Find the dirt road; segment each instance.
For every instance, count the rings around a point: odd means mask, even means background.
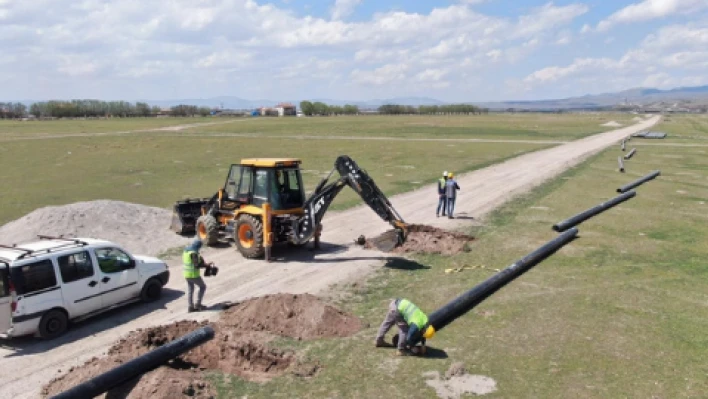
[[[243,260],[233,248],[209,249],[204,252],[205,259],[216,263],[220,268],[219,276],[206,279],[208,286],[205,302],[210,305],[278,292],[323,294],[330,285],[360,279],[373,270],[381,267],[390,255],[363,249],[353,244],[353,240],[361,234],[371,237],[387,230],[390,226],[383,222],[368,208],[362,206],[348,211],[327,214],[323,224],[323,248],[316,253],[304,248],[288,251],[275,250],[276,262]],[[76,326],[65,336],[57,341],[44,343],[29,339],[3,343],[0,353],[0,396],[18,399],[38,397],[42,385],[55,376],[59,370],[65,371],[94,356],[100,356],[116,339],[134,329],[151,325],[164,324],[181,319],[201,319],[216,316],[216,310],[195,315],[186,313],[185,287],[180,275],[180,264],[171,260],[173,274],[163,301],[151,306],[137,305],[118,310]],[[458,219],[436,218],[433,211],[437,203],[434,186],[390,198],[393,204],[406,221],[450,228],[470,223],[464,216],[480,218],[499,205],[553,177],[631,134],[650,127],[660,120],[658,116],[632,126],[588,137],[552,148],[524,155],[459,177],[460,191],[456,212]],[[283,252],[288,254],[288,259],[278,259]]]

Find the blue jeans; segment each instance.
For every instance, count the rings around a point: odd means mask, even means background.
[[[446,214],[447,202],[447,198],[444,196],[440,196],[439,199],[438,207],[437,208],[436,214],[440,214],[441,208],[442,210],[442,215],[445,216]]]
[[[456,198],[448,198],[447,201],[448,216],[450,217],[454,216],[453,215],[455,204],[455,202]]]

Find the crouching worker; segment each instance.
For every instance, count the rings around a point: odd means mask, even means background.
[[[205,268],[207,264],[199,253],[202,244],[201,240],[196,239],[193,243],[186,247],[183,253],[183,275],[187,282],[188,286],[187,298],[189,307],[187,311],[191,312],[205,310],[206,306],[202,305],[202,302],[206,288],[206,286],[200,274],[199,268]],[[194,306],[193,297],[195,284],[199,289],[196,304]]]
[[[410,354],[425,354],[425,340],[433,337],[435,331],[433,327],[429,325],[427,315],[423,312],[414,304],[406,299],[397,298],[392,301],[389,306],[388,312],[379,329],[376,339],[376,347],[387,347],[396,346],[398,350],[398,355],[404,356]],[[388,344],[385,340],[385,336],[394,323],[398,328],[398,334],[393,338],[394,345]],[[420,347],[414,346],[419,340],[422,344]]]

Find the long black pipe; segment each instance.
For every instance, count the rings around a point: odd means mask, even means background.
[[[633,148],[630,152],[625,155],[625,159],[629,159],[635,154],[636,150],[636,148]]]
[[[579,231],[576,227],[564,233],[559,235],[534,251],[514,263],[456,298],[429,315],[429,323],[437,332],[475,307],[504,286],[553,254],[562,247],[574,239]],[[413,346],[422,339],[418,336],[416,342],[408,343]]]
[[[660,175],[660,170],[657,170],[645,176],[625,185],[617,189],[617,193],[623,193],[646,182],[655,178]]]
[[[624,151],[625,151],[625,140],[623,140],[621,144],[621,150]]]
[[[631,191],[614,198],[594,207],[580,213],[572,217],[553,225],[553,230],[557,232],[562,232],[600,213],[625,201],[635,196],[637,192]]]
[[[622,157],[618,157],[619,170],[620,172],[624,172],[625,171],[624,168]]]
[[[67,399],[92,398],[100,395],[160,366],[169,360],[212,339],[214,335],[213,327],[205,326],[158,348],[95,377],[51,398],[54,399]]]

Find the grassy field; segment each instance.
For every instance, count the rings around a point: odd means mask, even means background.
[[[472,138],[495,139],[546,140],[570,140],[610,129],[600,125],[613,120],[624,125],[633,124],[632,115],[626,114],[592,113],[594,114],[495,114],[468,116],[350,116],[319,118],[258,118],[234,124],[193,128],[190,132],[208,134],[300,135],[409,137],[418,138],[452,138],[457,139]]]
[[[26,121],[0,120],[0,138],[13,137],[21,137],[29,135],[51,135],[85,133],[99,133],[118,132],[148,129],[197,123],[206,123],[223,121],[225,120],[206,117],[185,118],[179,117],[173,118],[119,118],[96,120],[63,120],[41,121]]]
[[[704,114],[698,115],[686,115],[668,116],[664,117],[661,123],[651,130],[656,131],[666,132],[668,136],[664,139],[666,143],[692,144],[708,144],[708,115]],[[647,142],[655,142],[658,140],[649,140]]]
[[[628,123],[630,115],[609,114],[550,115],[544,114],[497,115],[433,117],[419,116],[303,118],[249,118],[245,119],[191,118],[32,121],[28,122],[0,121],[0,156],[3,161],[0,177],[4,183],[0,211],[0,225],[41,207],[97,199],[114,199],[169,208],[178,198],[210,196],[222,185],[229,165],[244,157],[302,157],[306,186],[311,190],[325,171],[329,171],[338,155],[348,154],[370,173],[387,195],[394,195],[434,181],[444,169],[459,173],[483,167],[520,154],[554,145],[549,143],[470,143],[387,140],[373,142],[364,140],[287,139],[279,136],[289,133],[317,136],[394,136],[398,138],[499,138],[536,141],[540,139],[569,140],[583,135],[609,129],[599,125],[610,119]],[[197,123],[225,123],[200,127],[182,132],[166,131],[110,135],[115,133]],[[332,209],[343,209],[362,202],[353,192],[346,190],[337,198]],[[40,140],[16,140],[40,135],[51,137]],[[251,137],[231,137],[242,132],[256,133]],[[86,134],[82,137],[65,137],[74,134]],[[91,137],[91,133],[108,134]]]
[[[192,136],[178,138],[155,135],[127,136],[11,141],[0,146],[0,156],[3,160],[0,178],[4,183],[0,212],[0,225],[40,207],[99,199],[113,199],[168,208],[177,200],[187,197],[209,197],[222,186],[230,164],[246,157],[302,157],[305,183],[308,193],[332,167],[337,155],[348,154],[371,174],[381,189],[388,195],[404,192],[435,180],[443,169],[461,172],[483,167],[520,154],[548,146],[543,144],[505,143],[466,143],[436,145],[420,142],[384,142],[373,146],[363,141],[345,141],[258,139],[216,137],[204,138]],[[339,209],[360,204],[362,200],[351,190],[345,190],[335,201],[332,208]]]
[[[350,339],[335,339],[312,342],[281,341],[282,345],[301,349],[307,358],[318,359],[323,366],[317,378],[306,380],[291,376],[281,377],[266,384],[247,383],[239,379],[223,380],[215,376],[222,397],[320,397],[343,398],[392,397],[435,398],[422,373],[435,370],[444,373],[453,362],[463,361],[469,373],[493,377],[499,389],[485,398],[677,398],[704,397],[708,389],[708,337],[708,159],[705,148],[665,147],[646,147],[627,163],[624,175],[615,169],[619,148],[611,148],[491,215],[482,226],[471,230],[478,238],[469,253],[453,256],[419,256],[411,268],[383,268],[365,283],[342,288],[352,295],[340,305],[365,319],[371,326]],[[504,268],[557,235],[551,225],[617,195],[614,189],[658,168],[662,176],[636,189],[638,196],[579,225],[579,238],[437,334],[428,344],[442,353],[434,358],[397,358],[391,349],[373,349],[373,338],[391,297],[406,296],[430,312],[492,275],[492,269]],[[446,267],[485,265],[486,269],[467,270],[460,273],[444,274]]]

